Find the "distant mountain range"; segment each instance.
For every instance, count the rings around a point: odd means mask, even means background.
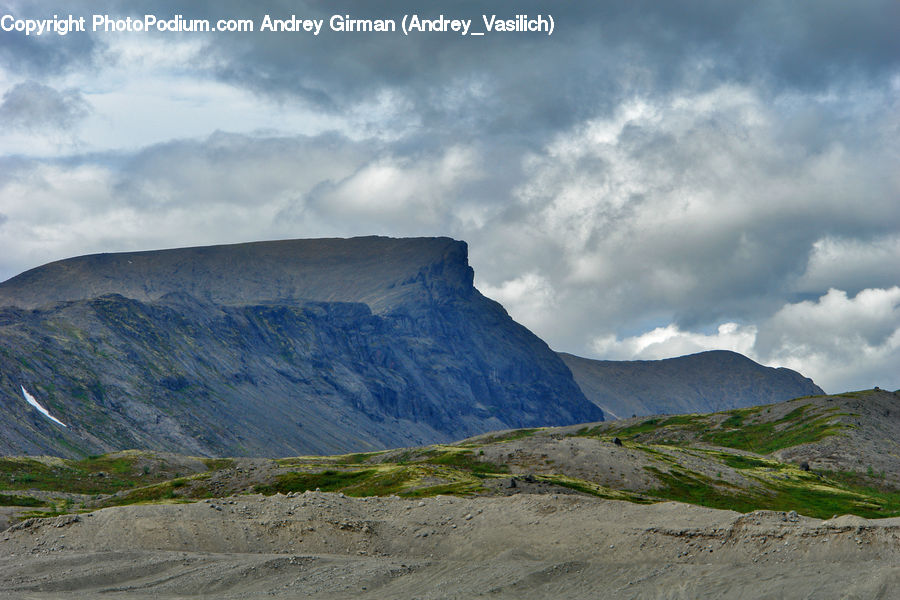
[[[765,367],[738,353],[727,351],[710,351],[681,357],[651,361],[608,361],[587,359],[564,353],[559,354],[569,368],[586,397],[613,419],[662,414],[706,413],[784,401],[803,396],[824,394],[823,390],[811,380],[790,369]]]
[[[760,403],[807,393],[816,386],[796,374],[786,378],[765,368],[753,377],[744,357],[709,362],[703,369],[641,370],[625,362],[619,375],[606,363],[553,353],[547,345],[475,289],[465,243],[447,238],[368,238],[293,240],[167,250],[83,256],[43,265],[0,284],[0,454],[49,454],[72,457],[130,448],[200,455],[278,456],[339,453],[444,442],[498,429],[560,425],[603,420],[603,406],[616,413],[641,414],[665,404],[665,412],[709,410]]]
[[[0,374],[0,453],[48,453],[70,456],[130,447],[215,455],[287,455],[342,452],[447,441],[490,430],[600,420],[603,412],[586,400],[560,358],[541,341],[473,287],[465,243],[445,238],[397,239],[369,238],[277,241],[197,248],[84,256],[48,264],[0,283]],[[58,425],[25,402],[26,392],[68,427]]]

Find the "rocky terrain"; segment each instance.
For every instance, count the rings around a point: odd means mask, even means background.
[[[372,238],[280,241],[160,251],[83,256],[45,265],[0,284],[0,453],[76,457],[128,448],[206,455],[269,456],[356,451],[447,441],[495,429],[563,424],[603,419],[602,411],[585,399],[562,360],[541,341],[473,287],[465,243],[445,238],[398,239]],[[53,421],[25,401],[29,396],[59,422]]]
[[[682,414],[700,412],[712,412],[783,401],[802,396],[825,394],[813,381],[790,369],[765,367],[738,353],[727,351],[709,351],[691,355],[655,361],[610,361],[587,359],[564,353],[560,354],[585,396],[603,410],[608,417],[615,419],[658,414]]]
[[[7,530],[0,535],[0,598],[69,598],[100,595],[112,598],[258,597],[569,598],[889,598],[900,583],[900,393],[875,389],[705,414],[659,416],[559,427],[497,431],[453,443],[356,454],[281,458],[199,458],[134,450],[76,460],[44,457],[0,458],[0,498]]]

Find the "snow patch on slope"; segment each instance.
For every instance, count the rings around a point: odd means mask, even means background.
[[[62,426],[67,427],[66,425],[56,418],[51,415],[43,406],[21,385],[22,392],[25,399],[28,403],[34,407],[48,418]]]

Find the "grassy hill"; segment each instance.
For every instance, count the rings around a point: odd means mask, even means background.
[[[482,435],[455,443],[359,454],[268,459],[205,459],[132,451],[99,456],[77,461],[50,458],[20,457],[0,459],[0,502],[14,506],[19,517],[146,502],[182,502],[247,493],[288,494],[310,490],[340,492],[350,496],[512,495],[521,493],[584,494],[644,504],[672,500],[744,512],[767,509],[823,518],[849,513],[869,518],[900,516],[900,393],[876,389],[829,396],[806,397],[769,405],[705,414],[653,417],[566,427],[512,430]]]

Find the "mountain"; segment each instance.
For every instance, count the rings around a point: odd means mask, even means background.
[[[585,398],[562,361],[548,346],[475,289],[465,243],[447,238],[369,238],[292,240],[142,252],[90,255],[54,262],[26,272],[0,285],[0,454],[50,454],[72,457],[129,448],[207,455],[275,456],[356,451],[447,441],[495,429],[565,424],[603,419],[602,411]]]
[[[765,367],[738,353],[727,351],[709,351],[682,357],[652,361],[608,361],[587,359],[564,353],[559,354],[587,398],[615,419],[654,414],[680,414],[718,411],[771,403],[809,395],[825,394],[813,381],[790,369]]]

